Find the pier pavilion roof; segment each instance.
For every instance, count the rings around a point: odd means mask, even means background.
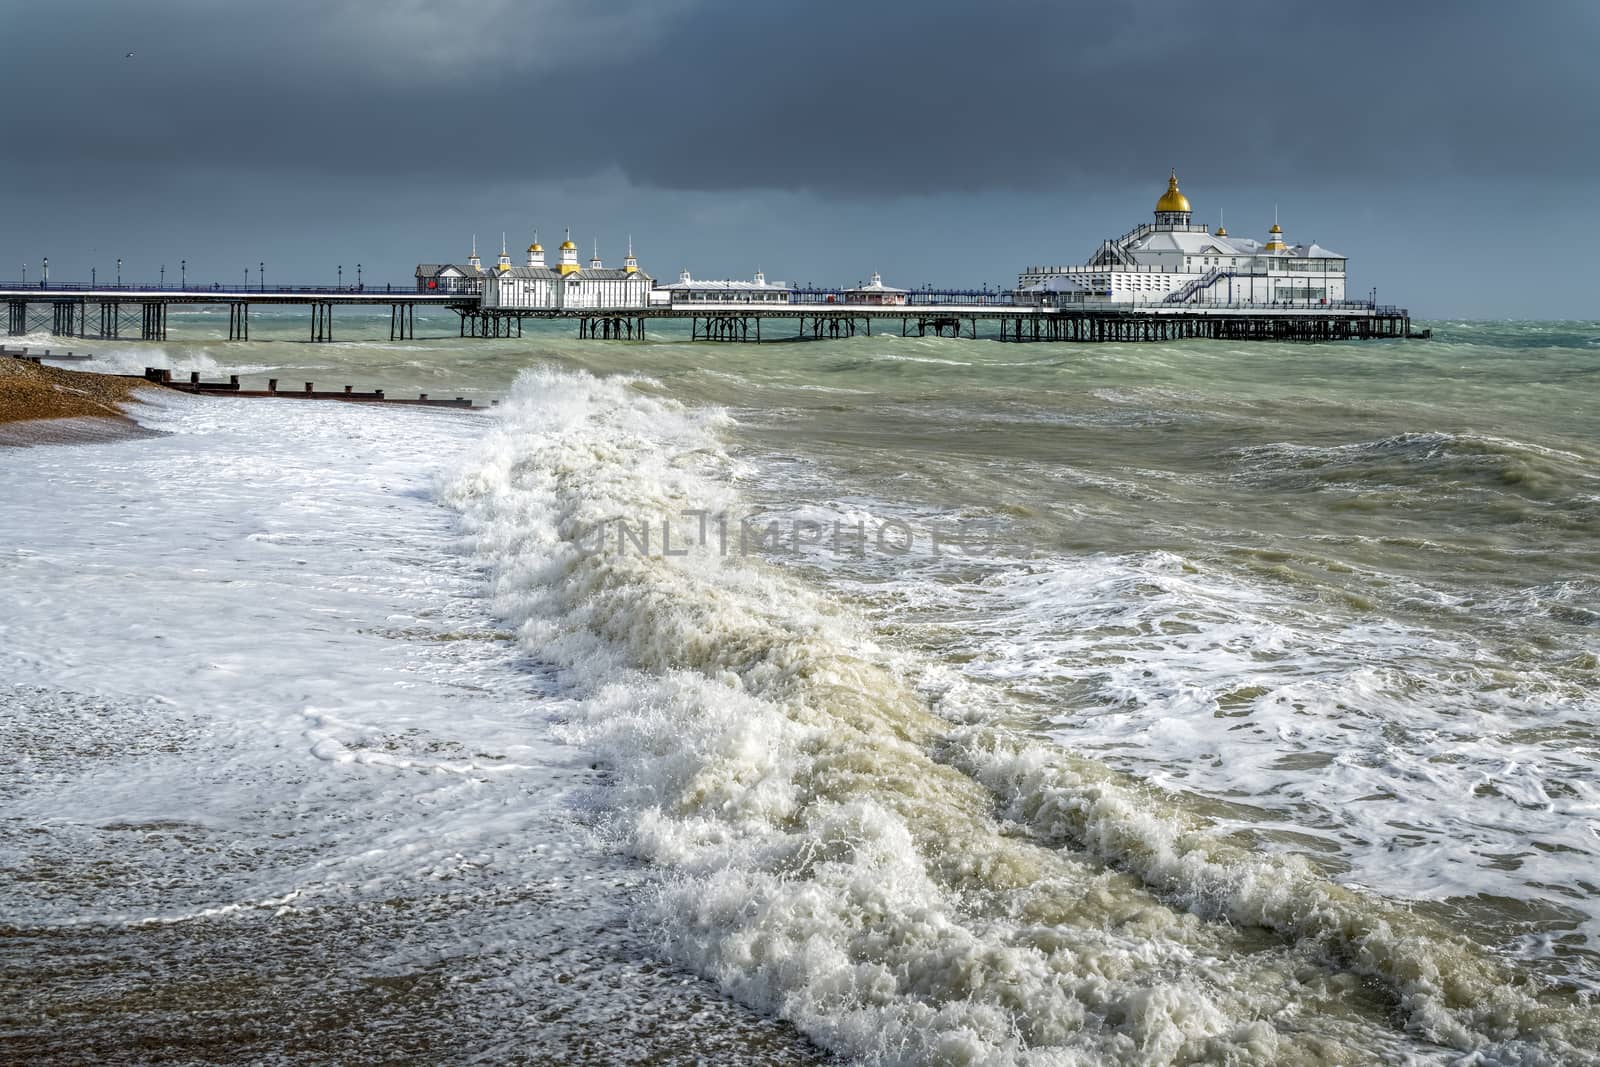
[[[1190,232],[1171,230],[1158,230],[1128,245],[1130,252],[1177,252],[1196,255],[1245,255],[1254,253],[1256,243],[1247,239],[1220,236],[1203,232]]]
[[[680,291],[705,290],[792,292],[793,288],[782,284],[768,283],[764,281],[735,280],[723,279],[716,280],[680,278],[680,280],[657,288]]]
[[[461,275],[467,277],[473,277],[482,276],[488,273],[481,268],[465,264],[431,264],[426,263],[417,265],[416,277],[437,277],[447,270],[453,269]]]
[[[886,285],[882,281],[880,273],[874,272],[871,276],[871,280],[866,284],[844,290],[848,293],[877,294],[903,294],[908,292],[907,290]]]
[[[1193,255],[1249,256],[1271,254],[1289,258],[1346,258],[1341,254],[1313,243],[1293,246],[1279,251],[1269,252],[1262,243],[1251,238],[1192,232],[1162,230],[1150,234],[1131,243],[1128,248],[1132,253],[1147,252],[1151,253],[1176,252]]]

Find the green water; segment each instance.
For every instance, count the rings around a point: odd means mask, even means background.
[[[766,561],[866,625],[889,659],[913,657],[899,677],[949,723],[994,722],[1048,751],[1087,755],[1223,839],[1263,855],[1302,857],[1318,877],[1470,941],[1488,964],[1539,985],[1580,1015],[1600,980],[1600,563],[1600,323],[1431,323],[1433,339],[1314,345],[1189,343],[1097,346],[891,337],[756,345],[579,341],[553,325],[507,340],[359,341],[387,329],[382,318],[342,320],[337,345],[301,343],[298,318],[261,316],[249,344],[221,341],[225,312],[173,317],[173,341],[105,349],[111,360],[289,381],[500,399],[526,369],[627,378],[632,393],[731,416],[718,430],[746,514],[783,530],[894,526],[913,535],[913,551],[837,552],[818,544],[765,546]],[[1127,861],[1144,882],[1187,901],[1181,877]],[[1350,1012],[1364,1026],[1400,1008],[1350,992]],[[977,550],[930,551],[933,532],[984,534]],[[1041,841],[1024,797],[997,805]],[[1003,794],[967,753],[944,761]],[[453,320],[418,320],[419,334],[453,332]],[[1447,971],[1464,957],[1423,954]],[[931,799],[925,818],[957,820]]]

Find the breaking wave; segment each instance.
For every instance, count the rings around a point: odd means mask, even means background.
[[[721,443],[727,416],[647,396],[635,380],[536,371],[523,376],[474,458],[448,478],[442,493],[460,512],[470,550],[492,571],[497,606],[533,657],[558,669],[573,702],[565,736],[597,753],[612,774],[604,798],[622,845],[657,868],[661,884],[643,923],[664,953],[745,1002],[793,1021],[822,1046],[874,1063],[1281,1063],[1474,1058],[1473,1063],[1583,1062],[1600,1043],[1600,1025],[1582,1002],[1546,989],[1403,906],[1332,883],[1296,857],[1267,857],[1227,841],[1172,797],[1008,728],[1004,703],[980,686],[956,684],[930,694],[933,666],[883,647],[844,603],[775,568],[696,544],[682,556],[596,547],[592,532],[603,523],[733,512],[740,473]]]

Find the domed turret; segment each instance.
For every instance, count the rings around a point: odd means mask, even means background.
[[[1276,220],[1269,231],[1269,240],[1264,246],[1264,251],[1271,252],[1282,252],[1286,250],[1286,245],[1283,239],[1283,232]]]
[[[1190,203],[1180,190],[1174,169],[1170,175],[1167,190],[1159,199],[1155,209],[1156,222],[1158,226],[1185,226],[1190,223],[1191,211]]]
[[[1190,212],[1191,208],[1189,201],[1180,190],[1174,170],[1170,175],[1168,188],[1159,200],[1155,210],[1159,212]]]
[[[571,239],[569,229],[566,233],[566,238],[560,246],[560,255],[558,270],[563,276],[578,272],[581,269],[577,257],[577,247]]]
[[[497,261],[497,271],[501,272],[508,271],[512,268],[510,257],[508,252],[505,233],[502,234],[502,249]]]
[[[534,231],[533,240],[527,250],[527,267],[546,267],[543,247],[538,241],[537,231]]]

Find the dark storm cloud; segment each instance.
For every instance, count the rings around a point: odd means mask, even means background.
[[[526,176],[547,180],[617,170],[636,185],[694,190],[799,189],[845,197],[1104,184],[1174,166],[1193,177],[1414,178],[1438,169],[1469,176],[1575,177],[1596,169],[1600,96],[1591,69],[1597,17],[1588,3],[1226,3],[919,3],[481,2],[470,4],[258,5],[169,2],[10,5],[3,57],[10,104],[0,115],[12,169],[34,159],[99,192],[168,175],[270,174],[287,183],[337,175],[417,192]]]

